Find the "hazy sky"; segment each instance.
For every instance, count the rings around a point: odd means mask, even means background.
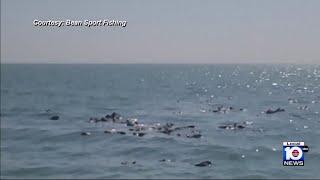
[[[291,63],[320,63],[320,0],[182,0],[53,0],[1,0],[1,63],[13,63],[17,62],[28,63],[102,63],[237,63]],[[46,20],[84,20],[115,19],[128,21],[127,27],[98,27],[94,28],[80,27],[33,27],[33,19]]]

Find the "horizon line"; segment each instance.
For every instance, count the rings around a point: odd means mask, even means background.
[[[87,63],[81,62],[77,63],[73,63],[49,62],[6,62],[0,62],[1,65],[94,65],[98,64],[103,65],[320,65],[320,61],[319,63],[310,63],[302,62],[304,63],[294,62],[248,62],[228,63],[230,62],[214,63],[200,63],[202,62],[194,63],[145,63],[141,63],[137,62],[131,63],[118,63],[98,62],[93,62]]]

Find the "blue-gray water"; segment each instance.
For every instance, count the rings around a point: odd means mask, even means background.
[[[8,178],[320,178],[319,166],[320,162],[320,65],[314,65],[5,65],[1,64],[1,178]],[[138,118],[140,122],[148,124],[155,123],[173,123],[177,126],[194,125],[201,131],[202,138],[187,138],[153,132],[149,132],[143,137],[115,134],[105,134],[104,130],[115,127],[113,123],[88,123],[89,117],[101,117],[113,112],[119,113],[126,118]],[[305,155],[305,167],[283,167],[282,162],[282,141],[303,141],[311,148]],[[245,122],[253,123],[243,129],[235,130],[218,129],[219,125],[228,122]],[[211,112],[219,103],[227,107],[233,106],[234,110],[226,113],[217,113]],[[269,108],[279,108],[284,108],[285,112],[270,114],[261,113]],[[197,167],[193,164],[208,160],[214,164],[210,167]],[[47,109],[61,117],[58,121],[49,120],[50,116]],[[91,132],[91,136],[81,136],[80,132]],[[125,161],[136,161],[136,164],[120,164]],[[161,159],[168,160],[161,163]]]

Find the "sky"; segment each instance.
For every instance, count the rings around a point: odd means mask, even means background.
[[[312,63],[320,64],[320,0],[180,0],[43,0],[1,0],[1,63]],[[33,19],[46,20],[90,20],[111,19],[127,21],[127,26],[123,28],[117,27],[37,27],[33,25]]]

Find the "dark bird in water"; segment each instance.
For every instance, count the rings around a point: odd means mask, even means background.
[[[171,162],[171,160],[169,159],[163,159],[159,160],[159,162]]]
[[[104,133],[109,134],[119,134],[124,135],[127,133],[123,131],[119,131],[115,129],[110,129],[112,130],[105,130]]]
[[[195,134],[191,135],[187,135],[187,138],[201,138],[203,136],[200,134]]]
[[[59,120],[60,117],[56,115],[51,117],[50,116],[50,120]]]
[[[122,165],[135,164],[136,164],[136,161],[132,161],[131,163],[127,161],[121,162]]]
[[[117,134],[125,135],[126,133],[127,132],[119,131],[118,130]]]
[[[141,137],[145,135],[146,133],[139,132],[139,133],[134,132],[133,135]]]
[[[246,121],[245,122],[239,123],[231,123],[218,126],[220,129],[232,130],[243,129],[247,126],[245,125],[249,125],[253,123],[252,122]]]
[[[281,108],[278,108],[274,110],[270,109],[269,109],[264,113],[269,114],[273,114],[279,112],[284,112],[285,110]]]
[[[197,164],[195,164],[195,166],[200,167],[211,166],[212,165],[211,161],[204,161],[202,162],[201,162]]]
[[[196,127],[193,125],[188,125],[190,126],[178,127],[174,128],[175,132],[177,130],[187,129],[191,129]]]
[[[138,120],[136,119],[127,119],[126,121],[126,125],[129,126],[133,126],[138,125]]]
[[[92,134],[89,132],[82,132],[81,135],[84,136],[88,136]]]
[[[122,119],[121,115],[115,112],[114,111],[111,115],[107,114],[105,117],[105,118],[110,119],[112,119],[114,121],[121,120]]]

